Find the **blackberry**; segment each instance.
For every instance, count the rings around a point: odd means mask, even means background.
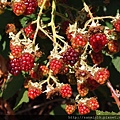
[[[21,71],[20,65],[20,61],[19,58],[16,58],[9,60],[8,65],[8,70],[12,75],[17,76]]]
[[[25,71],[26,72],[27,72],[33,68],[34,64],[34,58],[32,54],[28,53],[23,53],[25,54],[21,55],[20,60],[20,64],[21,70]]]
[[[63,55],[63,61],[67,64],[71,65],[72,66],[78,61],[79,57],[79,53],[75,51],[72,47],[69,47],[65,53]]]

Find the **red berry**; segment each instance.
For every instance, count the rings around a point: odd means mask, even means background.
[[[79,53],[75,51],[72,47],[70,47],[65,51],[67,52],[63,53],[63,60],[66,64],[70,64],[72,66],[78,61],[79,57]]]
[[[87,83],[77,83],[77,87],[78,93],[79,93],[81,97],[83,97],[87,95],[89,90],[86,84]]]
[[[25,53],[21,55],[20,60],[20,64],[21,70],[25,71],[26,72],[27,72],[33,68],[34,64],[34,58],[32,54],[28,53]]]
[[[26,7],[24,14],[25,15],[29,15],[34,13],[37,8],[38,4],[37,0],[23,0],[24,3]]]
[[[30,38],[31,39],[35,38],[34,37],[35,31],[35,26],[32,24],[31,24],[26,27],[24,29],[26,36]]]
[[[25,2],[14,2],[12,7],[13,11],[15,14],[15,15],[19,16],[23,14],[25,12],[26,6],[24,3]]]
[[[70,85],[69,84],[65,84],[61,86],[60,93],[63,98],[70,98],[72,95],[72,89]]]
[[[105,68],[101,68],[95,73],[94,78],[99,84],[104,84],[106,81],[106,79],[107,81],[110,75],[110,72]]]
[[[19,73],[20,75],[21,70],[20,67],[20,63],[19,58],[15,58],[13,59],[8,62],[8,70],[12,75],[17,76]]]
[[[50,68],[53,72],[54,76],[55,75],[59,73],[63,66],[63,62],[61,60],[57,60],[56,57],[54,60],[53,58],[50,62]]]
[[[82,34],[78,34],[74,37],[73,37],[71,41],[72,41],[71,44],[73,48],[77,48],[82,47],[82,48],[86,45],[87,41],[87,40]]]
[[[120,33],[120,19],[117,19],[113,24],[113,25],[118,33],[119,31]]]
[[[42,93],[42,92],[39,88],[31,87],[29,88],[28,89],[28,97],[32,99],[34,99]]]
[[[11,53],[15,58],[19,58],[21,56],[22,52],[23,49],[21,45],[12,45],[11,49]]]
[[[96,98],[93,97],[89,99],[89,101],[88,99],[86,103],[88,107],[89,108],[94,111],[98,109],[99,108],[99,104]]]
[[[67,104],[65,107],[65,111],[68,112],[66,113],[70,115],[71,114],[76,110],[76,104]]]
[[[90,113],[90,109],[86,106],[88,105],[83,104],[85,103],[79,102],[78,105],[78,111],[80,114],[81,115],[85,115],[89,113]]]
[[[110,40],[108,43],[108,49],[110,53],[115,53],[119,52],[120,48],[119,47],[119,42],[116,40]]]
[[[99,64],[103,62],[104,57],[101,51],[96,53],[93,51],[90,56],[91,56],[91,58],[94,64]]]
[[[106,35],[103,33],[95,33],[97,34],[93,34],[90,38],[90,44],[92,47],[94,52],[96,52],[96,53],[101,51],[103,48],[108,42]]]
[[[92,91],[96,89],[101,85],[97,82],[96,81],[93,76],[90,76],[86,81],[87,87],[88,87],[90,91]]]

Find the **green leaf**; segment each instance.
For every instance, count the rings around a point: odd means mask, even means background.
[[[2,38],[2,35],[0,35],[0,42]]]
[[[117,70],[118,71],[120,72],[120,56],[118,56],[114,58],[113,57],[112,62],[113,64]]]
[[[15,110],[16,110],[23,104],[21,103],[26,103],[29,102],[28,93],[28,92],[24,87],[20,92],[17,98],[16,103],[14,109]]]
[[[42,20],[45,22],[50,20],[50,18],[48,17],[42,17]]]
[[[9,82],[7,83],[7,87],[6,88],[3,92],[3,96],[2,97],[7,100],[8,99],[11,97],[20,89],[24,82],[24,79],[22,75],[17,75],[19,76],[13,77],[13,79]]]
[[[107,22],[106,21],[106,26],[110,29],[114,28],[113,27],[113,25],[111,23]]]

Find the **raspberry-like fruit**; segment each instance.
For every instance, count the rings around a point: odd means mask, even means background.
[[[89,88],[90,91],[92,91],[96,89],[101,85],[97,82],[96,81],[92,75],[87,79],[86,78],[86,83],[88,88]]]
[[[96,52],[96,53],[101,51],[103,48],[108,42],[108,40],[105,34],[103,33],[95,33],[97,34],[93,34],[90,38],[90,44],[92,47],[94,52]]]
[[[118,53],[120,49],[119,42],[116,40],[110,40],[108,43],[108,47],[109,53]]]
[[[20,75],[21,70],[20,66],[20,62],[19,58],[13,58],[15,59],[11,59],[8,63],[8,70],[12,75],[17,76],[19,73]]]
[[[72,47],[69,47],[65,52],[64,54],[63,52],[63,61],[67,64],[71,65],[72,66],[78,61],[79,57],[79,53],[75,51]]]
[[[88,108],[94,111],[98,109],[99,108],[99,104],[96,98],[93,97],[91,98],[89,100],[88,99],[86,103],[88,107]]]
[[[73,113],[76,109],[76,104],[67,104],[65,107],[65,112],[66,110],[67,114],[71,115],[69,114],[73,114]]]
[[[15,15],[19,16],[23,14],[25,12],[26,8],[26,6],[23,1],[19,2],[14,2],[12,6],[12,9],[15,14]]]
[[[11,52],[11,53],[14,57],[15,58],[19,58],[21,56],[23,48],[21,45],[12,45],[11,49],[12,47]]]
[[[118,19],[113,23],[113,27],[114,26],[116,31],[119,32],[120,32],[120,19]]]
[[[25,15],[29,15],[34,13],[37,8],[38,4],[37,0],[23,0],[24,3],[26,7],[24,14]]]
[[[28,97],[32,99],[34,99],[39,96],[42,92],[39,88],[31,87],[29,88],[28,89]]]
[[[82,47],[82,48],[86,45],[87,41],[87,38],[81,34],[77,34],[76,36],[72,38],[71,43],[71,44],[73,48],[77,48]]]
[[[31,24],[26,27],[24,29],[26,36],[30,38],[31,39],[35,38],[34,37],[35,31],[35,26],[32,24]]]
[[[70,98],[72,95],[72,89],[70,85],[69,84],[66,84],[62,85],[60,89],[60,93],[63,98]]]
[[[33,68],[34,64],[34,58],[32,54],[28,53],[25,53],[21,55],[20,60],[20,64],[21,70],[25,71],[26,72],[27,72]]]
[[[103,62],[104,58],[103,53],[101,51],[96,53],[93,51],[92,51],[90,55],[93,63],[96,64],[101,64]]]
[[[51,60],[50,63],[50,68],[53,72],[54,75],[58,74],[61,70],[63,66],[63,62],[60,60],[58,60],[55,58]]]
[[[86,96],[88,93],[89,89],[86,84],[87,83],[77,83],[77,88],[78,92],[82,98],[83,97]]]
[[[85,103],[79,102],[78,105],[78,111],[80,114],[81,115],[85,115],[89,113],[90,113],[90,109],[86,106],[88,105],[83,104]]]
[[[106,81],[106,79],[107,81],[110,75],[109,69],[108,71],[106,68],[101,68],[95,73],[94,78],[99,84],[104,84]]]

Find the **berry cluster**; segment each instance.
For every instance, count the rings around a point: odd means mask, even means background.
[[[29,15],[33,13],[34,13],[37,8],[38,4],[37,0],[22,0],[18,2],[13,2],[12,7],[12,9],[16,16],[17,14],[17,16],[24,15]]]
[[[46,99],[53,98],[54,94],[66,99],[73,100],[74,103],[66,103],[65,111],[69,114],[73,114],[77,108],[80,115],[84,115],[96,110],[99,108],[99,104],[96,98],[91,96],[88,92],[92,92],[100,86],[104,85],[108,80],[110,76],[109,66],[108,69],[102,66],[102,63],[105,61],[104,56],[109,55],[114,55],[120,51],[119,41],[116,37],[120,31],[120,19],[116,18],[114,21],[110,21],[113,26],[112,30],[103,26],[99,22],[96,17],[94,22],[94,17],[90,18],[90,21],[86,22],[84,28],[80,28],[79,24],[77,23],[71,25],[70,22],[64,20],[63,24],[57,24],[58,27],[55,26],[54,21],[54,17],[53,10],[57,14],[55,7],[57,2],[64,3],[60,0],[51,2],[50,0],[43,1],[45,0],[24,0],[16,1],[16,0],[12,2],[12,9],[16,16],[16,17],[21,15],[25,16],[33,14],[38,17],[35,21],[32,21],[32,17],[26,22],[27,24],[17,33],[15,28],[13,32],[12,29],[8,29],[6,32],[11,37],[10,44],[10,52],[8,64],[8,72],[14,76],[21,74],[27,79],[26,83],[28,90],[28,98],[34,99],[43,93],[46,93]],[[48,40],[49,37],[53,43],[53,49],[50,51],[48,56],[44,52],[46,60],[41,59],[40,49],[38,43],[39,40],[36,35],[44,39],[41,43]],[[50,24],[46,22],[50,20],[44,19],[43,21],[42,17],[47,18],[45,14],[51,10],[52,9],[51,20]],[[76,88],[75,95],[72,88],[72,85]],[[43,49],[47,50],[44,45],[40,45]],[[58,32],[64,36],[64,38],[60,35],[58,35]],[[52,3],[53,5],[51,9],[47,9],[51,6]],[[59,29],[59,25],[61,25],[62,28]],[[63,2],[67,3],[66,0]],[[65,77],[65,80],[62,78]]]

